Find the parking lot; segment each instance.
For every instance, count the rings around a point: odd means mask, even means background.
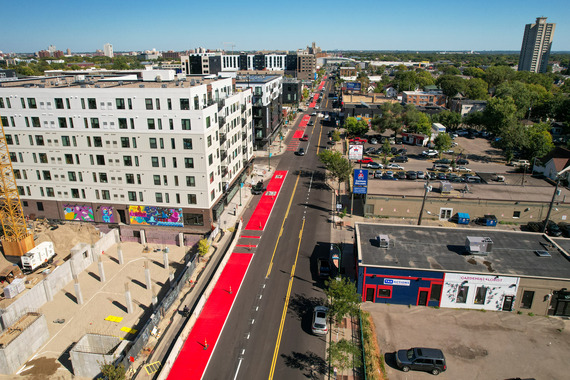
[[[570,342],[569,321],[556,317],[532,316],[507,312],[484,312],[475,310],[439,309],[413,306],[367,303],[362,304],[362,309],[370,313],[374,321],[379,346],[386,363],[387,377],[392,380],[403,379],[428,379],[434,377],[429,373],[411,371],[406,374],[397,368],[395,354],[397,350],[415,347],[425,347],[441,349],[446,357],[447,371],[440,374],[439,378],[456,379],[510,379],[514,378],[531,379],[559,379],[568,378],[567,359],[570,354]]]

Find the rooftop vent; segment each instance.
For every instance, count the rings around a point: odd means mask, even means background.
[[[550,253],[548,251],[540,250],[534,250],[535,254],[540,257],[551,257]]]
[[[382,235],[382,234],[377,236],[377,243],[380,248],[389,248],[390,240],[391,239],[387,236],[389,235]]]
[[[492,250],[493,242],[489,237],[477,237],[469,236],[466,238],[465,247],[469,254],[486,256]]]

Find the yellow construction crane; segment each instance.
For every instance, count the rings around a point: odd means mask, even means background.
[[[2,130],[2,134],[0,138],[0,219],[3,230],[3,236],[0,237],[5,256],[22,256],[35,246],[33,236],[28,230],[26,220],[24,216],[10,157],[3,126],[0,117],[0,126]]]

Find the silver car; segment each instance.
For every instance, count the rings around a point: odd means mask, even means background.
[[[328,331],[327,320],[328,308],[321,306],[315,306],[313,314],[313,318],[311,327],[312,329],[312,333],[316,335],[326,335]]]

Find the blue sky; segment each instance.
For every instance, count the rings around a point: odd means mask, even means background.
[[[477,2],[461,0],[390,0],[271,1],[227,0],[210,1],[128,0],[63,1],[59,0],[2,1],[2,20],[0,24],[0,50],[4,52],[34,52],[55,45],[58,50],[77,52],[100,50],[107,41],[112,44],[115,51],[162,50],[188,50],[199,46],[212,49],[230,48],[235,43],[235,50],[293,50],[307,46],[313,41],[326,50],[339,49],[362,50],[520,50],[525,23],[533,23],[538,16],[548,17],[548,22],[557,23],[552,50],[570,50],[570,0],[481,0]]]

